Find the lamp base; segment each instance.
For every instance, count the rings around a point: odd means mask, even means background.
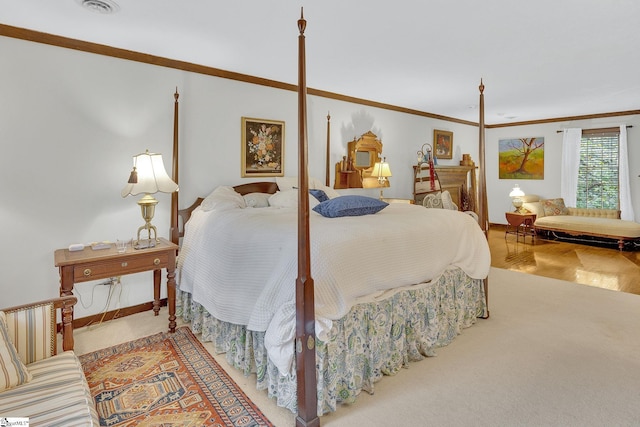
[[[139,240],[135,242],[134,241],[133,248],[136,250],[152,248],[156,246],[156,240],[154,239],[148,239],[144,240]]]
[[[517,197],[512,200],[513,207],[514,205],[515,210],[514,212],[522,214],[525,210],[522,208],[523,204],[523,201],[519,198]]]
[[[157,230],[155,226],[151,224],[155,211],[155,206],[158,202],[154,197],[149,194],[147,194],[139,200],[138,203],[141,208],[142,217],[145,221],[144,225],[138,228],[136,241],[133,242],[134,249],[142,249],[155,247],[157,242],[159,241],[157,237]],[[146,229],[147,239],[141,239],[141,232]]]
[[[137,240],[133,244],[134,249],[143,249],[155,247],[157,242],[160,240],[157,237],[157,228],[148,221],[146,224],[138,228],[137,236]],[[147,232],[147,239],[140,239],[141,234],[145,229]]]

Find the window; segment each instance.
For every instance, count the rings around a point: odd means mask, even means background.
[[[576,206],[582,208],[619,209],[619,129],[601,129],[599,130],[583,130],[580,148],[580,160],[579,167]]]

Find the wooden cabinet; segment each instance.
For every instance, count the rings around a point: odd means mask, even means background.
[[[445,190],[449,192],[453,201],[461,211],[473,211],[478,213],[477,204],[476,166],[443,166],[437,165],[434,167],[435,185],[435,190],[431,189],[431,185],[429,165],[425,163],[419,166],[414,164],[414,189],[413,196],[416,204],[421,204],[425,196],[430,193]]]

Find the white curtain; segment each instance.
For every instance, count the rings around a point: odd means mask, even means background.
[[[621,219],[633,221],[635,217],[633,207],[631,201],[631,196],[629,174],[627,142],[627,130],[626,125],[620,125],[619,146],[619,195],[620,201]]]
[[[582,129],[578,128],[564,129],[563,136],[562,156],[561,179],[561,196],[564,200],[567,206],[576,207],[579,163],[580,157],[580,148],[582,133]]]

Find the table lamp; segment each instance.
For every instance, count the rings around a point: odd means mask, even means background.
[[[134,248],[139,249],[150,247],[154,247],[158,240],[156,227],[151,224],[155,211],[155,207],[159,201],[151,195],[159,192],[168,193],[172,193],[178,190],[178,186],[168,175],[163,164],[162,155],[157,153],[151,153],[147,150],[143,153],[133,156],[133,167],[127,184],[121,192],[122,198],[131,195],[145,194],[138,202],[145,224],[138,228],[137,239],[134,243]],[[141,242],[140,235],[144,229],[147,233],[147,242]]]
[[[523,202],[522,198],[525,194],[520,188],[518,184],[515,184],[515,185],[509,195],[512,199],[512,203],[515,208],[515,212],[520,213],[522,213],[522,208]]]
[[[386,161],[386,156],[382,162],[376,162],[371,173],[371,177],[377,177],[379,185],[383,187],[388,185],[388,180],[387,178],[392,176],[389,165]],[[380,199],[384,198],[383,197],[383,191],[381,188],[380,193]]]

